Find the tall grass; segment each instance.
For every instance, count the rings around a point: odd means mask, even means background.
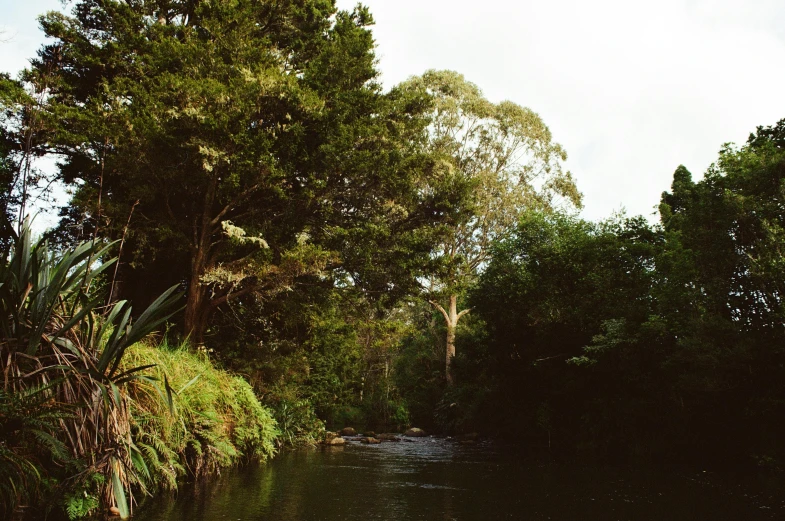
[[[128,387],[130,421],[135,443],[143,455],[153,484],[157,487],[172,489],[176,487],[176,478],[187,473],[197,476],[234,464],[244,458],[266,459],[275,453],[275,440],[278,435],[275,421],[269,411],[260,404],[251,387],[245,380],[213,366],[205,353],[192,351],[185,344],[172,346],[165,342],[157,346],[141,342],[128,349],[121,365],[129,367],[152,366],[150,375],[167,381],[171,394],[170,404],[160,398],[159,389],[145,381],[136,381]]]

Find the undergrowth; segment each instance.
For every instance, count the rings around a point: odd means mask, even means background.
[[[276,438],[279,434],[276,423],[269,411],[260,404],[251,387],[244,379],[214,367],[205,353],[192,351],[185,345],[173,346],[164,341],[161,345],[138,343],[129,348],[122,362],[130,367],[155,365],[147,371],[150,375],[168,383],[165,388],[171,399],[161,400],[162,386],[154,386],[144,381],[134,381],[127,389],[132,434],[149,476],[148,482],[156,488],[175,489],[177,477],[187,474],[199,476],[236,463],[243,459],[266,459],[274,454]]]

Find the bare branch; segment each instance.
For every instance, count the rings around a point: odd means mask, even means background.
[[[441,312],[445,319],[448,324],[450,323],[450,319],[448,314],[444,308],[438,303],[434,301],[430,300],[428,302]]]
[[[562,357],[569,355],[566,353],[562,353],[560,354],[559,354],[534,360],[532,363],[535,364],[542,361],[545,361]]]

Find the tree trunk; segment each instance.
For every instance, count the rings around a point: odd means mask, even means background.
[[[206,327],[205,319],[206,311],[210,304],[206,294],[206,289],[200,284],[201,273],[193,268],[189,283],[184,318],[184,333],[194,345],[201,345],[204,341],[204,334]]]
[[[457,295],[453,294],[449,296],[449,305],[446,311],[441,305],[433,301],[429,302],[440,311],[444,317],[447,331],[446,336],[446,356],[445,375],[448,385],[452,385],[454,381],[451,369],[452,360],[455,355],[455,342],[457,326],[459,319],[464,315],[469,313],[470,309],[466,309],[460,312],[457,311]]]
[[[206,215],[202,220],[202,226],[197,235],[191,263],[191,272],[188,287],[184,323],[184,333],[194,345],[201,345],[204,341],[204,334],[207,324],[207,320],[211,306],[210,298],[207,294],[207,289],[202,285],[201,279],[208,267],[210,241],[211,235]]]
[[[204,335],[212,305],[206,289],[201,282],[202,277],[210,266],[210,258],[212,238],[214,225],[211,213],[215,200],[217,181],[217,176],[213,175],[209,181],[203,202],[201,218],[193,221],[193,244],[191,266],[191,273],[188,288],[184,322],[184,333],[194,345],[201,345],[204,341]]]
[[[450,295],[449,310],[446,319],[446,326],[447,331],[446,336],[446,378],[449,385],[453,385],[453,378],[451,368],[452,359],[455,355],[455,339],[458,320],[457,307],[457,295]]]

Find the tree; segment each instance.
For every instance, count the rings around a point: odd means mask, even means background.
[[[383,258],[377,251],[399,238],[409,249],[391,256],[397,259],[424,249],[421,230],[434,221],[434,211],[416,192],[417,179],[424,171],[410,140],[421,123],[417,114],[427,99],[413,92],[383,94],[377,81],[369,12],[361,6],[353,12],[337,12],[331,0],[205,2],[82,0],[75,5],[73,18],[50,12],[42,21],[46,33],[56,41],[42,50],[36,69],[56,65],[59,80],[51,90],[51,116],[61,123],[55,141],[65,159],[61,169],[66,181],[77,187],[61,231],[125,238],[119,278],[125,281],[118,291],[143,303],[157,288],[181,281],[188,289],[183,331],[200,343],[213,310],[249,293],[261,298],[290,289],[297,278],[310,274],[326,277],[339,271],[353,283],[389,287],[387,273],[375,266],[378,280],[367,280],[367,258]],[[351,255],[359,243],[365,256]]]
[[[17,147],[17,141],[14,130],[14,125],[17,113],[16,106],[16,99],[24,92],[19,84],[13,81],[7,76],[0,76],[0,119],[0,160],[0,219],[2,219],[2,238],[5,243],[13,236],[14,230],[11,224],[16,220],[14,214],[14,207],[18,202],[18,192],[17,188],[18,174],[18,161],[15,155]]]
[[[581,197],[569,172],[563,170],[561,164],[567,158],[563,148],[552,140],[551,132],[537,114],[510,101],[495,104],[487,100],[477,86],[465,80],[463,76],[451,71],[428,71],[424,75],[408,80],[403,86],[412,89],[425,89],[434,99],[428,131],[428,148],[437,162],[439,174],[456,185],[465,184],[471,188],[471,195],[461,214],[452,221],[434,253],[439,269],[438,274],[431,280],[432,304],[443,316],[446,326],[446,379],[452,381],[450,365],[455,352],[455,333],[459,321],[470,309],[459,310],[458,300],[488,260],[491,243],[513,228],[526,209],[551,210],[561,206],[580,207]]]
[[[743,462],[752,454],[780,458],[785,452],[781,446],[768,440],[782,439],[783,431],[777,421],[785,407],[783,400],[783,325],[785,317],[782,253],[785,216],[785,120],[775,126],[758,128],[743,146],[724,145],[717,162],[709,168],[702,180],[695,182],[683,166],[675,171],[671,191],[663,193],[660,211],[667,242],[657,260],[658,280],[652,291],[659,308],[655,319],[663,324],[670,337],[670,348],[663,357],[669,380],[670,393],[678,399],[672,408],[681,412],[691,443],[710,453],[722,452],[729,457]],[[720,421],[727,426],[718,437],[716,426]]]
[[[671,193],[663,193],[660,208],[662,222],[671,246],[665,250],[678,265],[662,263],[664,274],[672,279],[687,271],[691,279],[691,293],[683,304],[693,308],[686,316],[712,316],[745,329],[777,329],[782,320],[783,306],[782,264],[779,259],[782,248],[782,231],[785,227],[785,119],[772,127],[759,127],[744,147],[724,146],[716,163],[709,168],[702,181],[694,182],[689,171],[682,166],[675,170]]]
[[[627,357],[624,367],[635,370],[610,376],[598,383],[592,380],[593,373],[585,374],[564,362],[578,355],[607,324],[639,324],[651,314],[650,290],[654,273],[654,256],[662,246],[661,234],[651,228],[642,217],[630,218],[619,216],[600,223],[587,222],[568,215],[536,211],[525,213],[509,235],[494,245],[489,263],[470,293],[474,319],[483,321],[487,336],[480,346],[466,347],[486,354],[468,381],[486,380],[492,393],[481,409],[488,417],[484,423],[498,423],[499,430],[533,434],[545,428],[554,431],[562,442],[583,434],[582,416],[597,409],[587,406],[588,399],[608,399],[602,391],[609,388],[622,392],[646,385],[635,356]],[[600,426],[592,424],[588,428],[597,430]],[[455,367],[463,372],[464,363]]]
[[[3,247],[10,247],[22,226],[31,203],[48,194],[48,188],[52,180],[35,167],[35,160],[47,151],[45,144],[46,131],[42,109],[42,105],[46,96],[47,71],[43,71],[39,79],[39,90],[33,90],[30,81],[12,80],[8,74],[0,73],[0,241]]]

